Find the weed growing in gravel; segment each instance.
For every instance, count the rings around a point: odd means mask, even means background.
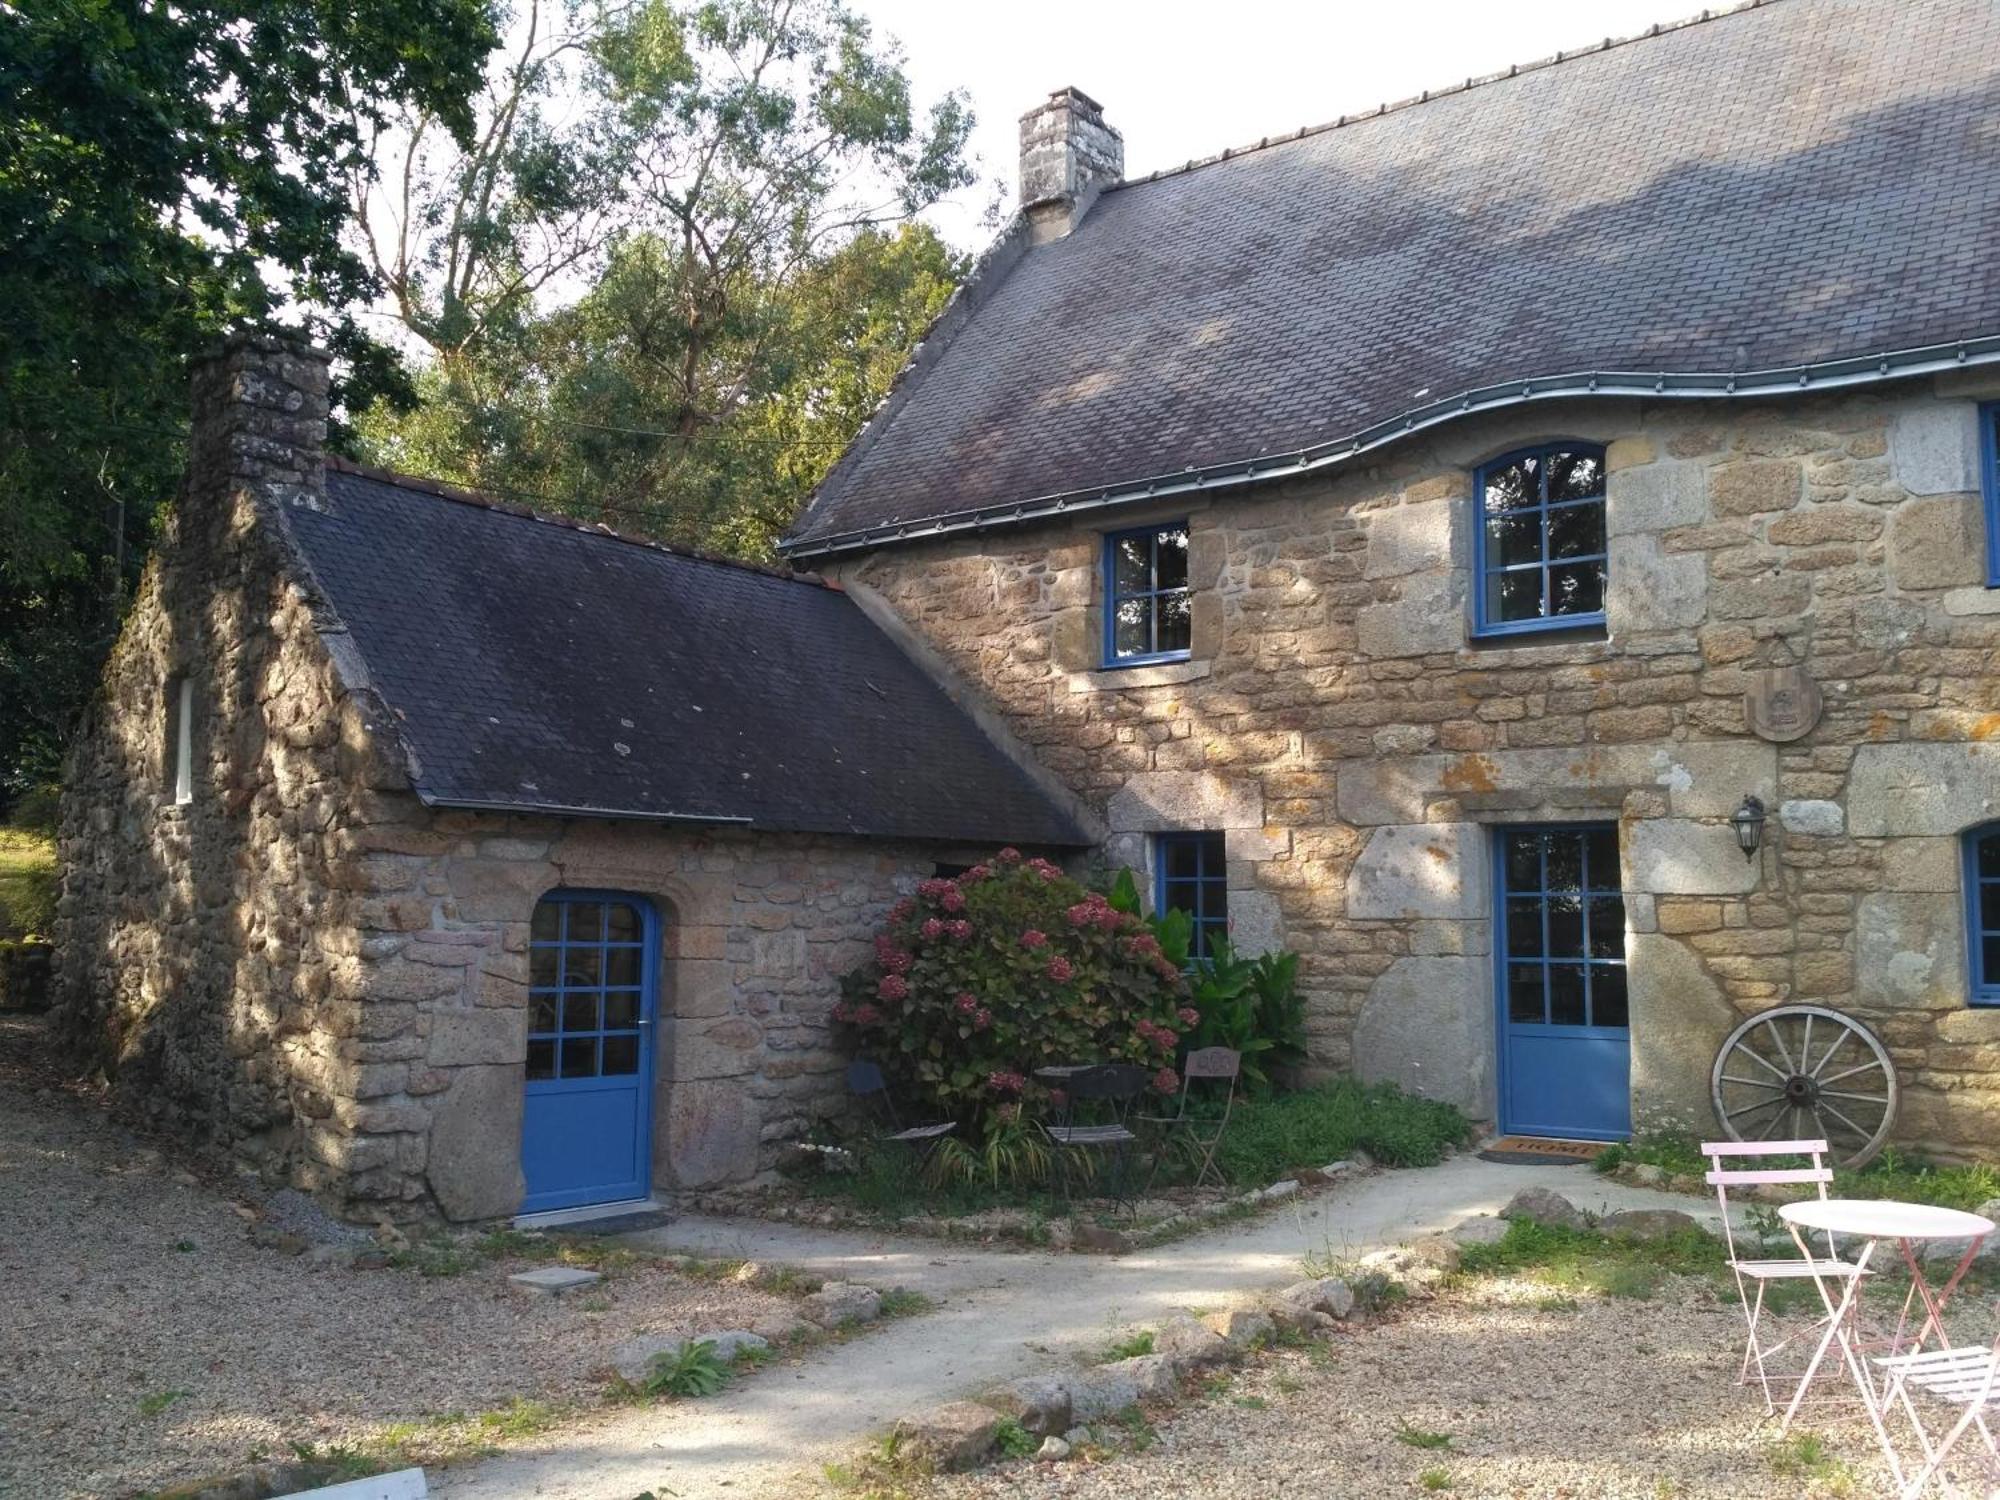
[[[1614,1240],[1589,1229],[1566,1229],[1519,1218],[1510,1223],[1505,1237],[1493,1244],[1464,1246],[1460,1272],[1466,1276],[1524,1274],[1550,1289],[1550,1296],[1534,1304],[1547,1310],[1572,1310],[1578,1293],[1635,1300],[1654,1298],[1668,1274],[1699,1276],[1720,1287],[1727,1276],[1726,1251],[1721,1241],[1700,1231],[1689,1230],[1648,1242]]]
[[[1419,1428],[1400,1421],[1393,1435],[1396,1441],[1410,1447],[1425,1450],[1447,1450],[1453,1442],[1453,1435]]]
[[[902,1287],[894,1287],[880,1294],[879,1317],[886,1319],[918,1315],[930,1311],[935,1305],[931,1299],[923,1293]]]
[[[642,1388],[649,1396],[670,1395],[693,1398],[710,1396],[721,1390],[730,1377],[730,1367],[719,1358],[713,1340],[700,1340],[683,1344],[678,1350],[656,1356],[650,1370],[642,1383]]]
[[[1212,1372],[1203,1377],[1200,1384],[1201,1393],[1206,1397],[1212,1399],[1225,1395],[1233,1386],[1235,1379],[1234,1373],[1226,1370]]]
[[[1137,1330],[1110,1343],[1103,1352],[1100,1363],[1108,1363],[1148,1355],[1154,1353],[1155,1335],[1152,1330]]]
[[[1036,1453],[1040,1446],[1040,1439],[1028,1431],[1015,1419],[1007,1418],[1000,1422],[996,1430],[995,1439],[999,1453],[1005,1459],[1019,1459],[1029,1457]]]
[[[1157,1431],[1143,1410],[1137,1406],[1131,1406],[1113,1414],[1111,1421],[1117,1424],[1123,1431],[1130,1450],[1136,1453],[1144,1453],[1158,1441]]]
[[[1784,1477],[1810,1479],[1834,1497],[1857,1494],[1857,1479],[1851,1465],[1833,1455],[1823,1440],[1815,1434],[1800,1432],[1773,1444],[1767,1454],[1767,1461],[1774,1473]]]
[[[368,1477],[383,1471],[388,1466],[373,1456],[358,1449],[340,1445],[322,1446],[309,1442],[293,1442],[289,1446],[295,1458],[303,1463],[322,1466],[327,1483]]]
[[[147,1417],[155,1416],[177,1401],[190,1396],[192,1392],[182,1389],[169,1389],[147,1394],[140,1399],[138,1408],[141,1415]]]
[[[1269,1403],[1264,1397],[1252,1395],[1234,1398],[1232,1403],[1241,1408],[1252,1410],[1262,1410],[1267,1409]]]
[[[173,1249],[180,1253],[193,1253],[199,1248],[193,1240],[182,1239],[175,1242]]]
[[[1421,1472],[1418,1477],[1419,1487],[1428,1492],[1441,1492],[1451,1489],[1452,1481],[1449,1471],[1438,1467],[1431,1467]]]

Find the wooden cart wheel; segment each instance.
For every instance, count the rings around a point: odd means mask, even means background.
[[[1799,1004],[1774,1007],[1741,1022],[1721,1045],[1712,1070],[1712,1103],[1725,1134],[1738,1141],[1825,1138],[1835,1163],[1855,1168],[1872,1159],[1885,1145],[1899,1105],[1899,1087],[1894,1065],[1878,1037],[1858,1020],[1822,1006]]]

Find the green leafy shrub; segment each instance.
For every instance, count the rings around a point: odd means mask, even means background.
[[[642,1387],[648,1395],[666,1394],[694,1398],[710,1396],[722,1389],[729,1379],[729,1367],[718,1355],[713,1340],[700,1340],[683,1344],[676,1352],[657,1355]]]
[[[1018,1120],[1022,1103],[1042,1104],[1047,1092],[1032,1076],[1038,1067],[1083,1061],[1131,1063],[1154,1071],[1162,1093],[1179,1087],[1172,1066],[1183,1035],[1200,1018],[1188,1004],[1184,977],[1143,921],[1065,876],[1051,863],[1008,850],[957,878],[924,881],[915,897],[898,904],[875,943],[875,958],[845,976],[834,1016],[852,1050],[877,1059],[910,1109],[962,1121],[967,1139],[980,1140]]]

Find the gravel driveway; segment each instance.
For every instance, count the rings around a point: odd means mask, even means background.
[[[733,1283],[690,1279],[647,1264],[608,1275],[599,1295],[548,1300],[510,1290],[504,1277],[532,1262],[498,1260],[447,1278],[394,1269],[358,1270],[255,1245],[234,1203],[259,1199],[253,1183],[197,1175],[37,1073],[28,1060],[37,1029],[16,1016],[0,1019],[0,1348],[0,1497],[120,1497],[235,1467],[257,1455],[289,1458],[293,1444],[350,1445],[395,1422],[505,1408],[518,1399],[554,1403],[595,1400],[610,1346],[637,1332],[685,1332],[749,1325],[793,1312],[787,1299]]]
[[[1099,1462],[1025,1463],[933,1482],[926,1500],[1080,1500],[1199,1496],[1204,1500],[1364,1500],[1423,1495],[1548,1500],[1737,1500],[1747,1496],[1816,1500],[1885,1494],[1888,1477],[1864,1418],[1822,1407],[1799,1428],[1822,1446],[1780,1443],[1758,1400],[1733,1385],[1742,1323],[1734,1302],[1720,1302],[1706,1284],[1670,1280],[1654,1301],[1587,1296],[1572,1304],[1526,1282],[1494,1281],[1457,1291],[1381,1325],[1341,1332],[1327,1353],[1277,1350],[1247,1368],[1223,1392],[1162,1417],[1154,1446]],[[1449,1435],[1446,1447],[1416,1447],[1396,1434]]]

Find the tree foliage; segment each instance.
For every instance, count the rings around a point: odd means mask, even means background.
[[[431,113],[445,132],[471,138],[470,95],[495,35],[484,0],[195,0],[169,6],[128,0],[30,0],[0,8],[0,704],[0,789],[52,774],[62,731],[116,626],[120,601],[180,470],[188,356],[226,329],[266,321],[286,307],[317,315],[316,334],[344,355],[355,387],[368,396],[395,387],[395,361],[360,333],[349,312],[374,293],[370,269],[344,242],[348,179],[365,160],[365,136],[385,110],[409,101]]]

